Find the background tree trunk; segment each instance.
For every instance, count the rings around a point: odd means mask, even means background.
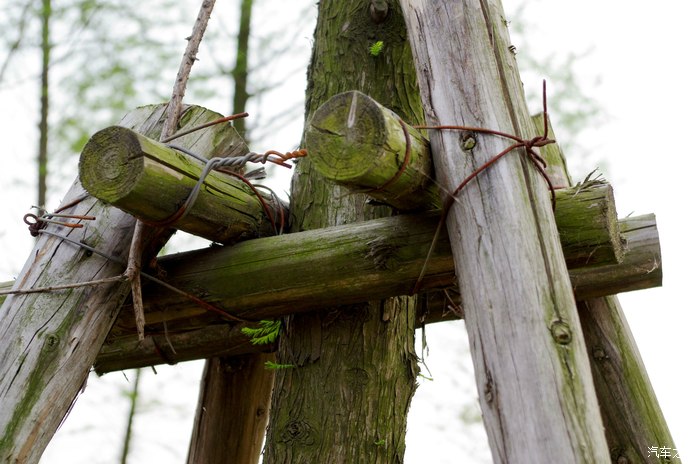
[[[138,406],[140,377],[141,379],[142,369],[136,369],[131,389],[128,394],[129,404],[130,402],[129,410],[127,416],[127,424],[125,430],[120,459],[120,464],[128,464],[128,460],[131,444],[133,434],[134,422]]]
[[[42,58],[40,92],[40,111],[39,134],[39,145],[37,163],[38,176],[37,193],[38,207],[44,207],[46,200],[47,183],[48,161],[48,135],[49,127],[48,123],[49,107],[49,79],[50,55],[52,46],[50,40],[50,21],[52,13],[51,0],[42,0],[41,18],[42,22],[41,35],[41,50]]]
[[[237,114],[246,111],[246,106],[249,95],[247,91],[248,69],[248,62],[249,42],[252,12],[253,0],[241,0],[239,26],[239,31],[237,41],[236,58],[235,65],[232,71],[232,76],[234,85],[233,108],[232,114]],[[244,139],[248,142],[249,140],[246,135],[246,121],[244,117],[233,122],[234,127]]]
[[[405,446],[406,415],[415,387],[417,370],[414,341],[415,302],[413,298],[402,297],[319,312],[288,317],[279,343],[278,363],[294,367],[277,370],[265,454],[265,463],[352,462],[375,463],[402,462]],[[325,101],[337,93],[355,89],[366,93],[410,122],[422,120],[422,111],[403,19],[397,2],[372,2],[354,0],[345,2],[321,1],[307,88],[306,119]],[[367,205],[365,195],[351,195],[346,189],[329,184],[312,167],[308,161],[303,160],[297,166],[292,186],[292,228],[298,231],[369,219],[391,213],[388,208]],[[383,50],[375,57],[368,48],[379,41],[383,41]]]

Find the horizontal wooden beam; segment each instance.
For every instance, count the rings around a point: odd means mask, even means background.
[[[251,319],[276,318],[295,312],[410,293],[423,264],[438,221],[435,214],[397,216],[351,225],[252,240],[227,247],[218,247],[173,255],[158,260],[168,282],[236,315]],[[168,362],[177,362],[206,357],[258,351],[266,347],[253,346],[240,331],[241,324],[234,324],[161,287],[150,285],[144,289],[147,344],[138,344],[131,308],[124,306],[94,366],[98,373]],[[642,289],[661,285],[661,255],[654,215],[621,220],[622,239],[627,245],[621,264],[594,265],[569,270],[578,300],[604,294]],[[454,283],[454,266],[447,237],[443,232],[428,264],[423,286],[425,291],[451,288]],[[434,322],[458,317],[448,307],[449,302],[441,291],[426,295],[424,309],[419,317],[421,322]],[[452,300],[459,303],[458,295],[451,295]]]
[[[93,135],[82,152],[79,166],[81,183],[90,194],[148,223],[166,220],[179,210],[196,184],[204,167],[204,162],[177,150],[123,127],[113,126],[102,130]],[[272,235],[274,230],[258,195],[241,178],[215,171],[207,176],[191,209],[170,226],[221,243],[233,243],[240,240]],[[273,201],[266,192],[258,192],[266,203],[272,217],[277,221],[282,205],[277,201]]]
[[[354,191],[366,193],[377,201],[403,211],[441,209],[442,205],[432,166],[432,160],[429,141],[417,130],[409,126],[394,113],[371,98],[357,91],[350,91],[333,96],[314,113],[305,136],[309,158],[319,172],[331,181],[342,185]],[[586,181],[574,188],[557,190],[555,218],[569,268],[585,265],[618,263],[623,253],[612,190],[609,185],[598,181]],[[463,144],[476,143],[473,134],[463,130]]]

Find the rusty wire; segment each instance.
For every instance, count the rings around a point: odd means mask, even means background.
[[[79,215],[73,215],[61,214],[59,213],[79,203],[89,196],[89,193],[84,193],[69,202],[61,206],[52,213],[48,213],[44,208],[37,206],[31,207],[38,210],[38,214],[27,213],[23,218],[23,222],[27,224],[31,235],[35,237],[38,236],[40,230],[44,228],[49,224],[53,224],[70,228],[81,228],[85,226],[79,222],[59,221],[52,219],[57,218],[84,220],[95,220],[95,216]]]
[[[417,129],[452,130],[467,131],[488,134],[510,139],[515,142],[480,166],[462,181],[444,201],[441,216],[435,233],[422,268],[411,294],[415,294],[419,291],[428,263],[436,245],[441,231],[446,221],[447,216],[458,195],[473,179],[493,165],[504,156],[518,148],[524,148],[528,158],[546,181],[551,195],[552,209],[556,207],[555,189],[551,180],[545,171],[546,163],[544,159],[533,150],[556,142],[548,137],[548,119],[546,85],[546,81],[543,81],[543,95],[544,133],[540,136],[536,136],[531,139],[524,139],[518,136],[487,128],[452,125],[421,125],[413,126]]]
[[[291,168],[285,161],[307,156],[306,149],[295,150],[291,152],[283,153],[274,150],[270,150],[262,154],[250,152],[243,156],[227,157],[222,158],[216,157],[205,161],[202,157],[178,146],[169,145],[174,149],[189,155],[206,163],[198,180],[185,201],[175,213],[165,219],[157,221],[143,221],[147,224],[158,227],[166,227],[171,226],[187,214],[191,210],[208,175],[214,170],[236,177],[248,185],[257,197],[276,233],[280,233],[284,223],[284,215],[279,222],[283,225],[278,228],[277,223],[267,203],[260,194],[257,189],[245,176],[221,168],[242,168],[248,162],[264,164],[268,161],[284,167]],[[279,200],[275,196],[275,202]]]
[[[240,322],[254,322],[254,321],[236,316],[172,285],[160,279],[140,271],[141,276],[158,284],[182,296],[195,303],[206,310],[217,314],[228,319]],[[128,264],[125,261],[72,238],[46,230],[40,230],[39,233],[52,236],[86,250],[91,253],[98,255],[109,261],[125,266]],[[120,280],[124,280],[124,276],[117,276],[88,282],[69,284],[65,288],[74,288],[80,286],[86,286],[97,285],[114,282]],[[48,287],[31,289],[21,289],[8,291],[4,291],[3,294],[15,294],[45,292],[57,290],[60,290],[59,285],[52,288]]]
[[[36,207],[41,215],[29,214],[24,215],[24,222],[29,225],[30,233],[34,236],[45,234],[55,237],[84,249],[91,253],[96,254],[110,261],[126,266],[128,264],[120,259],[96,249],[84,243],[56,233],[44,230],[47,224],[53,224],[73,229],[85,226],[81,223],[57,221],[50,218],[54,217],[83,220],[95,220],[95,216],[60,214],[59,212],[76,205],[87,198],[90,194],[84,193],[56,210],[54,213],[47,213],[41,208]],[[126,275],[122,275],[82,282],[24,289],[16,289],[4,291],[0,291],[0,295],[25,294],[48,292],[91,286],[101,285],[126,280]],[[203,308],[228,319],[243,322],[253,322],[253,321],[235,316],[201,299],[144,272],[140,271],[141,276],[158,284],[188,299]],[[275,201],[279,201],[275,195]]]

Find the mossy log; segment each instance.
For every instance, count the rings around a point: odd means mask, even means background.
[[[385,203],[400,210],[437,209],[440,205],[440,198],[433,174],[428,142],[418,131],[402,121],[400,117],[371,98],[357,91],[350,91],[334,96],[316,110],[306,131],[305,140],[312,164],[323,176],[354,191],[364,192],[381,203]],[[410,148],[407,154],[407,141]]]
[[[37,463],[43,451],[81,390],[99,351],[118,313],[118,309],[129,293],[129,282],[119,281],[107,285],[91,286],[51,292],[13,295],[5,299],[0,312],[0,417],[0,462]],[[65,196],[65,205],[76,199],[84,198],[62,213],[95,216],[95,221],[82,221],[83,228],[68,229],[51,224],[44,229],[14,285],[16,290],[60,285],[119,276],[124,270],[123,266],[67,242],[62,237],[81,242],[122,260],[126,259],[135,221],[133,217],[90,196],[84,197],[85,191],[77,179]],[[144,107],[130,112],[119,124],[154,137],[160,133],[165,105]],[[224,127],[211,127],[195,136],[185,136],[179,141],[182,145],[206,155],[216,154],[219,147],[212,140],[222,141],[228,138]],[[222,117],[201,107],[188,107],[181,116],[180,125],[191,127]]]
[[[602,416],[611,462],[649,462],[648,443],[662,443],[674,449],[673,440],[662,412],[621,306],[614,293],[625,292],[625,273],[636,274],[638,283],[644,285],[644,273],[660,286],[662,278],[660,250],[654,215],[645,215],[620,221],[619,225],[623,240],[629,249],[648,250],[643,253],[626,253],[623,259],[624,269],[606,265],[591,267],[599,277],[609,276],[600,280],[610,283],[596,286],[597,292],[576,302],[592,369],[596,392]],[[550,144],[541,153],[548,163],[547,172],[557,185],[571,185],[563,154],[557,144]],[[575,292],[579,285],[586,285],[588,278],[584,273],[571,278]],[[544,127],[544,114],[538,114],[533,119],[539,131]]]
[[[319,172],[331,181],[345,186],[354,191],[363,191],[376,200],[403,211],[441,209],[441,202],[437,185],[434,180],[429,142],[415,129],[409,126],[397,115],[371,98],[357,91],[352,91],[339,94],[331,98],[315,112],[306,133],[306,140],[309,158]],[[586,265],[618,263],[623,253],[612,190],[609,185],[598,182],[587,182],[577,188],[556,191],[557,207],[555,211],[555,218],[569,268]],[[575,196],[579,202],[566,201]]]
[[[277,318],[290,313],[408,293],[416,282],[439,218],[434,214],[404,215],[356,224],[248,241],[227,247],[193,251],[161,258],[159,264],[171,283],[180,288],[190,291],[222,308],[250,319]],[[233,325],[161,287],[147,285],[144,292],[146,311],[146,343],[138,343],[131,307],[125,306],[106,341],[95,366],[98,373],[170,362],[177,362],[214,356],[241,354],[270,348],[252,346],[239,329],[246,325]],[[623,239],[629,244],[621,264],[588,266],[569,270],[578,299],[598,295],[603,291],[621,292],[661,285],[660,249],[653,215],[622,220]],[[453,262],[447,235],[443,232],[428,265],[422,288],[426,291],[453,287],[455,282]],[[429,293],[428,303],[418,317],[418,323],[457,318],[440,292]],[[459,295],[452,295],[453,302],[460,303]]]
[[[123,127],[112,126],[102,130],[93,135],[83,150],[80,160],[80,180],[87,191],[96,197],[148,223],[163,221],[175,214],[185,201],[200,177],[204,163],[192,157]],[[190,211],[174,223],[172,227],[221,243],[231,243],[241,240],[274,234],[274,228],[267,216],[259,198],[247,183],[238,178],[215,170],[207,176]],[[273,218],[279,218],[279,202],[272,201],[267,193],[261,193],[272,213]]]
[[[608,184],[595,181],[584,183],[578,187],[557,190],[556,194],[557,204],[555,211],[555,219],[567,265],[570,268],[596,264],[620,263],[623,255],[623,245],[618,225],[616,208],[614,204],[612,187]],[[575,205],[580,203],[587,204],[587,209],[579,208]],[[578,197],[578,201],[564,201],[570,198]]]

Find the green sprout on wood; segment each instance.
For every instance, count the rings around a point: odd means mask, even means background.
[[[384,42],[380,40],[371,45],[369,49],[370,54],[375,57],[379,56],[382,51],[384,47]]]
[[[262,320],[257,323],[259,327],[253,328],[245,327],[241,329],[242,333],[250,338],[253,345],[259,345],[272,343],[278,338],[281,327],[281,320]]]
[[[275,370],[282,369],[287,369],[297,367],[293,364],[281,364],[270,361],[266,361],[263,366],[267,369]]]

